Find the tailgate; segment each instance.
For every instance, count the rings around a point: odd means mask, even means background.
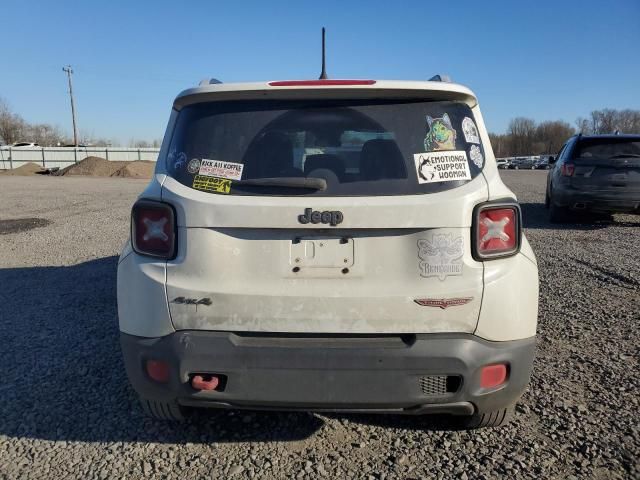
[[[169,178],[163,187],[163,199],[177,205],[179,257],[167,264],[167,293],[172,320],[176,329],[309,333],[393,333],[474,332],[477,323],[483,291],[483,265],[471,258],[470,231],[473,205],[487,199],[486,183],[481,176],[462,187],[437,194],[395,197],[298,199],[272,197],[260,199],[258,207],[255,197],[214,196],[188,189]],[[344,221],[336,227],[323,224],[300,224],[296,218],[308,207],[315,211],[341,211]]]
[[[575,172],[571,180],[571,185],[577,189],[607,191],[619,191],[640,192],[640,159],[636,158],[619,158],[617,159],[610,159],[592,160],[586,161],[582,159],[576,160]]]

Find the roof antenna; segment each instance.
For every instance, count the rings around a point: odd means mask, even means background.
[[[321,80],[328,79],[328,77],[326,73],[325,62],[325,29],[323,26],[322,31],[322,70],[319,79]]]

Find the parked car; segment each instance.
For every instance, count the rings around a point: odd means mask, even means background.
[[[534,168],[537,169],[548,169],[549,167],[549,162],[550,158],[553,158],[550,156],[543,156],[534,162]]]
[[[515,159],[511,159],[508,165],[508,168],[517,170],[523,168],[525,159],[523,158],[513,158]]]
[[[529,157],[519,157],[512,161],[513,167],[513,169],[534,169],[535,167],[535,161],[533,158]]]
[[[38,147],[40,146],[36,143],[30,142],[17,142],[11,145],[12,150],[13,149],[18,148],[29,148]]]
[[[361,411],[457,415],[466,428],[506,424],[529,380],[534,355],[538,299],[537,261],[522,231],[520,207],[500,178],[475,95],[464,86],[436,81],[314,80],[235,84],[205,84],[185,91],[175,99],[153,179],[131,210],[131,236],[118,261],[117,299],[122,350],[128,376],[147,413],[162,419],[182,420],[187,407]]]
[[[498,169],[504,169],[508,168],[509,162],[507,159],[496,159],[496,164]]]
[[[563,222],[575,217],[576,212],[596,214],[627,213],[640,214],[640,135],[575,135],[561,149],[548,174],[545,205],[550,211],[551,222]]]

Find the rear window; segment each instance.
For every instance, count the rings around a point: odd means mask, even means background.
[[[167,157],[167,169],[170,175],[186,186],[214,194],[249,195],[297,195],[342,196],[398,195],[433,193],[457,187],[476,177],[484,166],[485,153],[471,109],[465,103],[424,101],[265,101],[204,102],[185,107],[179,113]],[[314,179],[322,179],[320,188]]]
[[[598,159],[621,158],[626,156],[635,157],[640,157],[640,138],[623,138],[601,138],[583,139],[579,141],[572,155],[574,159]]]

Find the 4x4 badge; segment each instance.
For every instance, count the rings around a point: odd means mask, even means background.
[[[342,212],[338,211],[314,211],[310,208],[306,208],[304,214],[298,216],[298,221],[302,224],[306,224],[311,223],[316,224],[321,223],[325,224],[329,224],[332,226],[336,226],[342,222],[344,218]]]

